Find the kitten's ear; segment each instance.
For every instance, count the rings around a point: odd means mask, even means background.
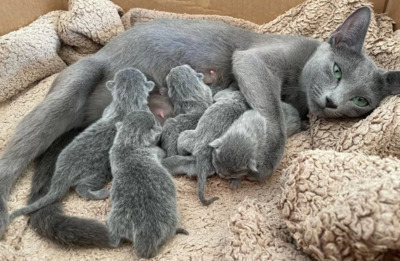
[[[115,126],[117,130],[117,131],[121,129],[120,128],[122,127],[122,122],[117,122],[116,121]]]
[[[152,81],[147,81],[145,85],[146,85],[146,87],[150,90],[148,91],[152,91],[155,86],[155,83]]]
[[[258,172],[257,167],[257,163],[255,159],[251,159],[249,163],[248,167],[251,171],[256,173]]]
[[[199,79],[200,80],[202,81],[204,77],[204,74],[200,73],[197,73],[196,75]]]
[[[365,38],[369,25],[371,17],[371,11],[369,7],[361,7],[352,13],[343,23],[339,28],[330,35],[328,42],[333,47],[345,47],[353,50],[357,52],[361,52]]]
[[[222,140],[221,139],[217,139],[207,145],[210,146],[208,147],[214,148],[216,149],[220,147],[222,143]]]
[[[115,82],[113,81],[107,81],[106,83],[106,87],[111,93],[114,89]]]
[[[400,94],[400,71],[389,71],[385,73],[384,72],[385,84],[386,82],[386,87],[388,91],[391,95],[395,95]]]

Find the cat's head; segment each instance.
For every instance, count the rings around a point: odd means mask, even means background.
[[[148,93],[152,91],[155,85],[153,81],[148,81],[145,75],[140,71],[136,69],[132,68],[126,68],[118,71],[115,75],[113,80],[106,83],[106,87],[111,93],[114,101],[119,103],[123,105],[133,105],[139,107],[146,104],[147,106]]]
[[[371,16],[371,10],[367,7],[362,7],[353,12],[336,31],[332,33],[327,42],[321,44],[306,64],[303,69],[300,80],[301,88],[307,92],[307,100],[310,113],[322,117],[357,117],[365,115],[369,113],[378,106],[381,100],[386,96],[400,93],[400,71],[386,71],[377,67],[371,59],[365,55],[362,49],[369,24]]]
[[[127,144],[134,144],[138,146],[147,146],[156,145],[160,138],[162,130],[162,128],[158,122],[155,119],[153,114],[147,111],[134,111],[134,112],[127,114],[124,118],[122,122],[117,122],[115,125],[117,129],[117,134],[118,140],[122,141]]]
[[[212,92],[209,86],[203,83],[203,79],[204,75],[202,73],[198,73],[188,65],[181,65],[173,68],[167,76],[166,80],[168,88],[168,95],[173,103],[181,101],[202,101],[212,105]]]
[[[247,136],[242,136],[238,132],[223,139],[219,138],[210,143],[209,146],[213,148],[212,155],[212,163],[218,175],[222,178],[230,179],[233,178],[240,178],[247,175],[251,172],[258,172],[257,167],[256,155],[255,152],[254,145]]]

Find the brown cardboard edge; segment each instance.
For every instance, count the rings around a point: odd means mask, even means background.
[[[125,11],[135,7],[180,13],[197,14],[209,14],[230,16],[247,20],[259,24],[267,23],[291,8],[305,1],[306,0],[287,0],[278,2],[274,0],[254,0],[250,1],[244,0],[166,0],[162,1],[156,0],[112,0],[118,5],[122,7]],[[40,16],[54,10],[67,10],[68,6],[68,0],[1,0],[0,17],[0,35],[3,35],[11,31],[15,30],[32,22]],[[400,17],[399,11],[400,0],[372,0],[375,12],[380,13],[386,12],[400,24]]]

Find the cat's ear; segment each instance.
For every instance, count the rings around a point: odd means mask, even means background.
[[[400,71],[388,71],[384,73],[384,77],[387,91],[392,95],[395,95],[400,94]]]
[[[222,143],[222,140],[221,139],[217,139],[207,145],[210,146],[208,147],[214,148],[216,149],[220,147]]]
[[[361,52],[365,38],[369,25],[371,17],[371,11],[369,7],[361,7],[352,13],[343,23],[339,28],[330,35],[328,42],[333,47],[343,47],[351,49],[357,52]]]
[[[115,82],[113,81],[107,81],[106,83],[106,87],[111,93],[114,89]]]
[[[121,129],[120,128],[122,127],[122,122],[117,122],[116,121],[115,126],[117,130],[117,131]]]
[[[196,76],[200,79],[198,80],[202,81],[204,77],[204,74],[200,73],[197,73]]]
[[[248,167],[251,171],[256,173],[258,172],[257,167],[257,163],[255,159],[250,159],[250,161]]]
[[[145,85],[146,85],[146,87],[150,90],[148,91],[152,91],[154,89],[155,85],[156,84],[152,81],[147,81]]]

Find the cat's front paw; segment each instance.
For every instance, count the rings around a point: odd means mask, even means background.
[[[6,230],[7,226],[9,223],[9,217],[7,201],[3,196],[0,196],[0,239],[2,238]]]

